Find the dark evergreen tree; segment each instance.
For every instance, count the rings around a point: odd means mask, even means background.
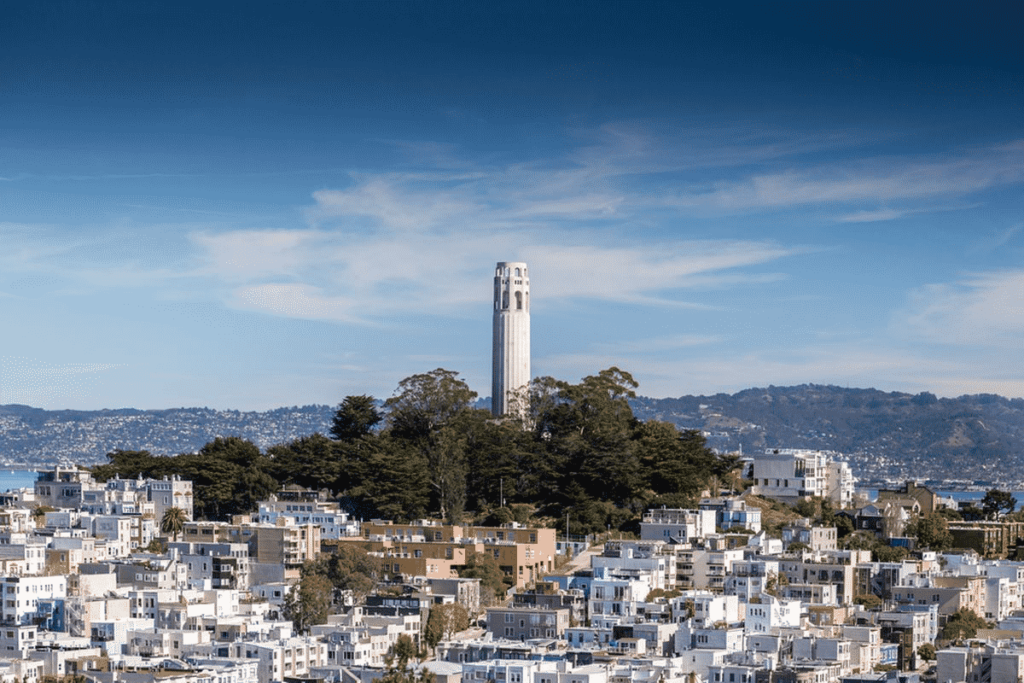
[[[331,435],[334,439],[349,442],[371,435],[376,426],[383,420],[383,416],[377,407],[375,399],[370,395],[347,396],[339,406],[333,420]]]
[[[328,489],[333,491],[338,481],[341,465],[339,456],[342,445],[318,433],[309,436],[301,437],[289,443],[271,447],[266,453],[269,459],[268,472],[283,486],[291,484],[314,490]]]
[[[990,520],[994,520],[1003,515],[1011,513],[1014,511],[1017,502],[1012,493],[994,488],[987,491],[981,502],[982,510],[986,518]]]

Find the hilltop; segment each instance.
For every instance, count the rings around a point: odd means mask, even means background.
[[[1024,464],[1024,399],[1013,399],[987,394],[940,399],[929,393],[912,394],[816,385],[748,389],[737,393],[660,399],[637,398],[633,404],[637,418],[665,420],[684,428],[699,429],[708,434],[708,444],[719,450],[753,453],[769,448],[786,447],[831,450],[847,454],[858,477],[878,481],[898,481],[908,478],[994,483],[1013,483]]]

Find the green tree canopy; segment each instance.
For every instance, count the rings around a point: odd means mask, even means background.
[[[476,395],[455,372],[439,368],[430,372],[409,377],[401,381],[395,395],[386,401],[388,430],[394,439],[405,442],[419,451],[425,461],[427,477],[441,518],[452,523],[460,522],[465,507],[467,467],[465,430],[462,423]]]
[[[637,505],[645,487],[634,441],[637,422],[628,401],[635,393],[636,382],[629,374],[616,368],[610,368],[572,384],[545,376],[532,381],[528,394],[529,399],[528,422],[533,428],[536,458],[532,467],[539,475],[537,481],[538,504],[547,507],[546,513],[559,518],[563,508],[575,505],[567,494],[570,482],[582,487],[585,497],[597,501],[610,501],[619,506]]]
[[[466,565],[459,570],[459,577],[464,578],[477,578],[481,580],[481,600],[483,604],[488,605],[503,595],[506,589],[504,573],[494,558],[488,553],[471,552],[467,554]]]
[[[278,482],[268,473],[269,461],[252,442],[236,437],[218,437],[202,447],[199,452],[172,456],[154,456],[145,451],[115,451],[107,455],[109,462],[93,469],[94,476],[103,481],[118,475],[123,478],[147,477],[155,479],[175,475],[193,482],[193,510],[196,518],[215,519],[227,519],[230,515],[250,512],[256,509],[257,503],[278,489]]]
[[[952,537],[949,531],[947,519],[943,515],[933,512],[918,518],[909,524],[905,531],[905,535],[916,537],[919,546],[929,548],[933,550],[943,550],[949,548],[952,544]]]
[[[376,399],[368,395],[359,395],[357,396],[347,396],[339,406],[335,414],[330,432],[332,437],[340,441],[351,442],[371,435],[375,427],[384,419],[376,404]]]
[[[406,634],[401,634],[389,651],[385,659],[385,673],[381,679],[382,683],[434,683],[436,677],[424,667],[417,675],[410,667],[410,662],[415,658],[419,658],[422,654],[416,647],[411,637]]]
[[[434,648],[443,640],[449,640],[457,633],[469,628],[469,615],[465,608],[457,603],[432,605],[424,633],[424,638],[429,647]]]
[[[160,529],[162,533],[171,534],[175,542],[183,529],[185,523],[189,520],[186,511],[178,507],[171,507],[166,509],[160,522]]]
[[[958,610],[949,617],[940,635],[944,640],[957,642],[972,638],[976,636],[978,629],[989,628],[990,624],[971,610],[965,607]]]
[[[200,517],[208,519],[228,519],[231,515],[251,512],[256,509],[259,501],[264,500],[279,488],[278,482],[268,473],[269,461],[252,442],[237,437],[217,438],[202,447],[198,453],[179,456],[175,459],[181,477],[193,481],[194,507]]]
[[[652,505],[665,505],[673,507],[691,507],[710,477],[721,477],[731,468],[729,463],[709,449],[702,434],[696,430],[679,431],[672,423],[650,421],[640,425],[638,431],[638,452],[643,473],[649,488],[656,497]]]
[[[115,477],[126,478],[135,478],[139,477],[156,479],[176,472],[172,458],[164,456],[154,456],[148,451],[116,450],[107,454],[108,463],[93,467],[91,471],[94,477],[100,481],[106,481]]]
[[[871,593],[861,594],[854,597],[854,603],[864,606],[866,609],[871,610],[879,608],[882,606],[883,602],[881,598]]]
[[[872,548],[873,561],[880,562],[899,562],[907,558],[908,552],[906,548],[890,546],[880,542]]]
[[[340,445],[318,433],[293,440],[287,444],[279,444],[268,449],[267,454],[269,461],[267,468],[269,473],[281,486],[294,485],[313,490],[329,489],[334,491],[341,469],[341,463],[339,457]]]
[[[388,410],[387,423],[393,433],[404,438],[421,438],[429,436],[434,430],[452,423],[461,413],[469,408],[477,395],[458,377],[459,373],[439,368],[430,372],[411,376],[400,382],[395,394],[384,403]]]
[[[287,593],[284,606],[284,617],[292,621],[298,633],[307,633],[312,625],[326,623],[331,601],[332,586],[325,576],[315,573],[306,573]]]
[[[1012,493],[994,488],[987,491],[981,502],[982,510],[987,519],[994,520],[1003,515],[1011,513],[1014,511],[1017,502]]]
[[[333,546],[333,552],[323,553],[313,560],[308,561],[303,565],[302,572],[304,576],[316,574],[322,576],[339,592],[350,592],[357,603],[361,601],[374,590],[380,580],[381,560],[370,555],[363,547],[351,542],[343,542]]]

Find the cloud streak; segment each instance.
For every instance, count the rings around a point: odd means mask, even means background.
[[[1024,334],[1024,270],[1004,270],[970,275],[958,282],[927,285],[912,292],[908,309],[896,320],[899,326],[905,325],[907,334],[930,343],[976,347],[991,347],[1020,350]]]
[[[1024,142],[1014,142],[944,159],[874,158],[825,167],[787,169],[743,177],[741,167],[727,171],[736,178],[715,180],[707,191],[695,192],[687,179],[667,172],[673,164],[659,140],[627,126],[606,126],[592,144],[560,157],[487,166],[458,160],[449,148],[442,149],[443,165],[403,172],[356,172],[346,187],[317,190],[306,213],[310,225],[296,229],[201,231],[191,237],[204,256],[206,272],[229,288],[224,300],[231,306],[283,316],[350,323],[427,309],[455,316],[490,299],[488,288],[480,285],[489,263],[506,257],[528,260],[536,274],[543,272],[544,302],[566,301],[584,298],[647,305],[690,306],[682,292],[696,288],[724,288],[781,280],[786,272],[765,272],[765,267],[819,248],[760,240],[696,240],[668,237],[662,229],[647,239],[643,229],[671,219],[687,222],[708,208],[733,212],[811,205],[891,204],[886,207],[851,210],[837,220],[852,222],[894,220],[915,212],[950,209],[901,206],[900,202],[966,194],[994,186],[1018,182],[1024,177]],[[781,143],[751,141],[751,159],[778,158],[824,143],[820,139],[802,144],[794,140]],[[655,192],[638,177],[675,187],[672,192]],[[725,156],[737,163],[743,156],[733,148]],[[416,147],[421,158],[432,146]]]
[[[882,203],[964,195],[1003,185],[1020,183],[1024,177],[1024,140],[974,151],[960,156],[933,160],[919,160],[887,157],[863,160],[844,165],[833,165],[752,175],[738,180],[722,180],[715,182],[705,191],[683,191],[674,197],[673,203],[681,207],[701,207],[739,211],[825,204],[841,205],[858,202]],[[890,220],[907,212],[896,208],[864,210],[859,220]]]

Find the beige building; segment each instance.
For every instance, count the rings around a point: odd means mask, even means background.
[[[250,563],[284,567],[282,580],[297,579],[303,563],[316,557],[320,550],[320,528],[314,524],[296,525],[286,518],[279,518],[275,525],[246,523],[234,524],[215,522],[189,522],[184,525],[181,540],[190,543],[244,543],[248,545]]]
[[[407,524],[379,520],[363,523],[363,539],[354,539],[371,552],[379,555],[388,573],[433,578],[451,578],[457,575],[457,568],[465,565],[472,553],[486,554],[493,558],[505,574],[506,580],[516,587],[525,587],[553,570],[555,551],[555,529],[525,527],[515,524],[491,527],[448,525],[428,520]]]

